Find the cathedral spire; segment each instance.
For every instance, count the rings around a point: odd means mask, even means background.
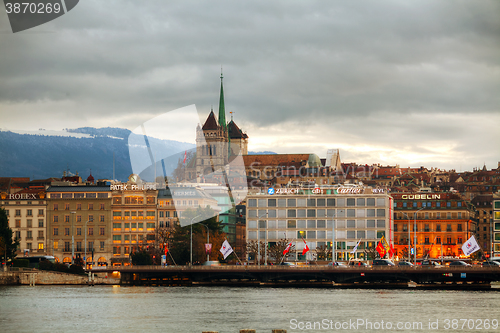
[[[222,67],[221,70],[221,85],[220,92],[219,111],[218,119],[219,121],[219,125],[224,129],[226,129],[227,124],[226,126],[225,111],[224,99],[223,86],[223,80]]]

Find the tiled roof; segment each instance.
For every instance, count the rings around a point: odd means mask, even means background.
[[[234,122],[232,119],[228,125],[228,132],[229,136],[231,139],[235,139],[248,138],[248,136],[244,133],[241,130]]]
[[[204,130],[216,130],[218,129],[218,125],[214,114],[212,109],[205,123],[202,128]]]
[[[256,166],[269,166],[288,165],[302,162],[303,161],[308,161],[310,154],[269,154],[265,155],[243,155],[244,162],[246,167],[250,167],[254,162]]]

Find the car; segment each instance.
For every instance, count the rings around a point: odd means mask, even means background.
[[[218,261],[207,261],[202,264],[205,266],[221,266],[220,262]]]
[[[458,261],[453,261],[449,263],[449,266],[456,266],[467,267],[471,267],[472,265],[460,260],[456,260]]]
[[[436,268],[438,268],[442,267],[438,262],[430,260],[423,260],[421,264],[423,266],[428,266]]]
[[[279,265],[286,266],[292,267],[296,265],[295,264],[290,262],[283,262]]]
[[[483,263],[482,261],[482,266],[485,267],[500,267],[500,263],[496,261],[484,261]]]
[[[398,264],[398,266],[403,266],[412,267],[415,265],[411,263],[412,262],[404,261],[399,261]]]
[[[376,259],[374,260],[373,261],[372,266],[395,266],[395,265],[391,260],[387,259]]]
[[[367,265],[365,262],[357,260],[351,260],[353,261],[349,261],[348,266],[361,267],[368,267],[368,263]]]
[[[337,262],[333,263],[331,262],[327,265],[329,266],[337,268],[346,268],[349,267],[345,264],[347,263],[341,262]]]

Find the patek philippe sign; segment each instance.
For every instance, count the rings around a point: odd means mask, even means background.
[[[156,190],[156,184],[116,184],[110,186],[110,190],[113,191],[131,191],[150,190]]]

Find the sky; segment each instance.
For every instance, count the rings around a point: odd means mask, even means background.
[[[50,22],[28,30],[12,33],[5,10],[0,10],[0,129],[13,131],[52,130],[83,127],[118,127],[133,130],[154,118],[194,104],[203,123],[212,107],[217,115],[222,67],[227,120],[232,118],[249,137],[249,151],[272,151],[278,153],[315,153],[324,159],[328,149],[339,148],[342,162],[465,170],[497,168],[500,155],[500,1],[442,1],[438,0],[400,1],[170,1],[82,0],[68,13]],[[179,141],[193,142],[191,133],[174,134]]]

